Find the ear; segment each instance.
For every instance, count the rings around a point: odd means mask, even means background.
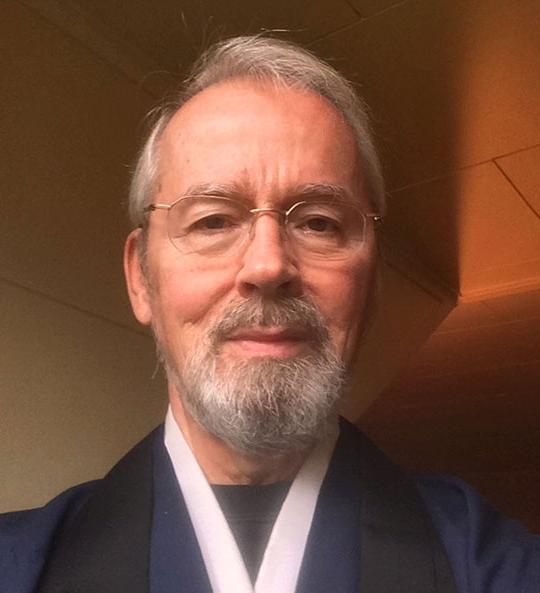
[[[147,279],[143,271],[140,242],[142,241],[141,233],[141,229],[134,229],[128,236],[125,244],[124,253],[124,269],[128,293],[134,315],[141,324],[145,325],[149,325],[152,319],[152,315],[150,303],[150,293]]]

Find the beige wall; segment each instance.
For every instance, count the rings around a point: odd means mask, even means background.
[[[141,128],[140,121],[153,99],[109,61],[20,2],[3,2],[0,23],[0,53],[4,62],[1,119],[0,312],[0,511],[38,505],[72,484],[102,475],[125,450],[160,420],[165,404],[163,380],[152,378],[155,365],[151,338],[137,327],[129,311],[121,271],[121,248],[127,228],[121,203],[125,199],[128,182],[128,164],[132,162]],[[354,390],[345,410],[353,420],[370,403],[450,310],[453,302],[436,291],[414,263],[391,257],[391,265],[383,267],[383,287],[378,317],[361,351]]]
[[[162,381],[152,379],[155,358],[151,339],[132,322],[121,274],[121,249],[127,226],[121,204],[126,194],[129,167],[137,146],[141,119],[152,99],[117,70],[74,39],[17,2],[3,2],[0,23],[3,89],[1,100],[0,332],[0,510],[15,509],[43,503],[63,488],[100,475],[142,435],[159,422],[164,405]]]

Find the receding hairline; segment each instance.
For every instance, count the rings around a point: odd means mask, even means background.
[[[355,131],[345,116],[328,98],[312,89],[296,85],[287,85],[271,79],[264,80],[247,76],[239,76],[222,80],[202,89],[171,112],[155,139],[155,193],[159,193],[161,171],[160,166],[162,156],[163,140],[168,134],[172,126],[182,126],[188,123],[187,127],[195,125],[188,118],[193,115],[193,109],[195,117],[201,117],[208,105],[202,107],[196,104],[202,95],[215,94],[232,87],[237,88],[241,97],[247,91],[260,90],[262,94],[276,94],[294,92],[314,98],[321,106],[321,114],[324,110],[344,128],[338,133],[346,134],[354,149],[356,164],[361,174],[363,170],[363,163],[358,145],[356,141]],[[214,105],[219,105],[219,94],[218,99],[214,99]]]
[[[379,213],[385,213],[385,193],[381,165],[374,142],[368,107],[347,79],[334,68],[308,50],[293,43],[262,35],[247,37],[235,37],[217,43],[204,52],[195,63],[189,76],[177,91],[153,110],[150,115],[148,133],[135,167],[130,192],[130,216],[135,225],[144,224],[143,207],[150,201],[156,190],[156,152],[158,141],[172,118],[191,99],[206,89],[218,84],[236,79],[247,79],[256,83],[264,82],[278,88],[288,88],[309,91],[329,102],[346,122],[356,140],[357,152],[365,180],[365,189],[369,199]]]

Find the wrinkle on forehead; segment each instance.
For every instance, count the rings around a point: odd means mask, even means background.
[[[212,182],[195,184],[188,187],[185,193],[176,197],[179,198],[196,196],[201,197],[225,197],[242,201],[246,201],[253,200],[257,192],[257,188],[247,179],[243,181],[233,181],[229,183],[216,183]],[[355,197],[343,186],[334,184],[318,183],[307,183],[295,186],[290,189],[287,194],[287,198],[291,201],[312,200],[331,200],[348,203],[354,203]]]
[[[194,171],[199,175],[194,184],[209,183],[225,183],[232,186],[227,193],[236,193],[249,197],[255,193],[273,195],[283,192],[292,193],[286,185],[305,185],[307,181],[331,183],[334,169],[348,170],[349,184],[362,193],[361,174],[355,137],[341,113],[326,99],[311,91],[276,87],[269,84],[238,80],[216,84],[194,96],[173,117],[160,140],[160,182],[175,175],[179,186],[174,197],[186,194],[194,183],[189,177]],[[314,144],[316,147],[311,159],[312,168],[317,167],[322,171],[320,178],[301,179]],[[202,149],[208,152],[208,171],[206,176],[199,157]],[[226,178],[219,161],[231,164],[230,176]],[[329,179],[324,179],[324,171],[330,171]],[[238,144],[231,140],[240,135]],[[222,144],[228,148],[221,153]],[[240,152],[243,158],[234,158]],[[219,175],[213,174],[218,166]]]

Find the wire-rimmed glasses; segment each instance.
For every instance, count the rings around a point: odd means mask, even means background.
[[[254,222],[257,218],[266,214],[275,214],[279,217],[285,236],[298,255],[322,259],[326,258],[335,259],[345,258],[360,247],[366,239],[368,224],[383,219],[378,213],[364,213],[355,205],[338,199],[298,201],[285,210],[274,208],[250,208],[241,201],[227,197],[190,195],[182,197],[170,204],[153,203],[144,208],[144,213],[160,210],[167,210],[167,230],[170,241],[183,254],[194,254],[217,256],[233,254],[246,243],[251,234]]]

